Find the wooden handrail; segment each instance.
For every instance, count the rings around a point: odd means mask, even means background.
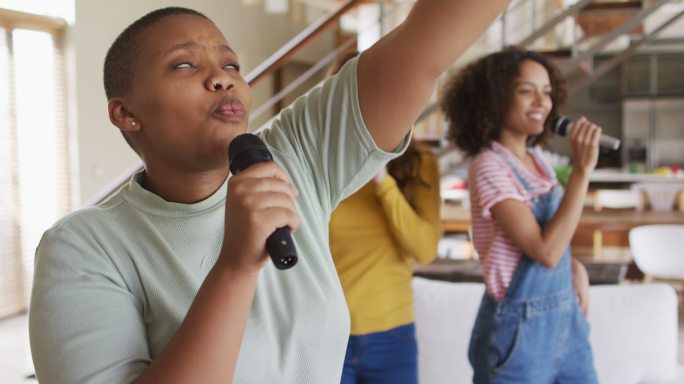
[[[292,57],[296,53],[315,39],[337,21],[349,10],[363,1],[361,0],[350,0],[339,6],[338,9],[331,14],[323,16],[310,25],[284,45],[273,54],[247,74],[245,80],[252,86],[269,74],[278,69]]]
[[[298,77],[290,82],[286,86],[259,106],[253,109],[249,114],[250,123],[259,118],[262,114],[266,112],[278,103],[286,96],[291,94],[296,88],[300,86],[323,68],[333,62],[356,43],[356,36],[349,36],[333,50]]]

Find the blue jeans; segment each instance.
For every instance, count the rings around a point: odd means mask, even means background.
[[[418,384],[417,345],[415,333],[415,324],[410,324],[397,327],[387,331],[367,334],[350,336],[346,353],[341,381],[342,384],[386,383],[391,384]]]

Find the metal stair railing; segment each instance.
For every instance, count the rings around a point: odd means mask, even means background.
[[[591,58],[618,37],[630,31],[639,26],[644,19],[665,4],[673,0],[656,0],[655,2],[639,11],[631,18],[619,27],[602,37],[588,49],[584,51],[575,57],[559,66],[562,74],[566,75],[577,69],[581,64],[583,62]]]
[[[594,1],[592,0],[581,0],[567,8],[550,19],[543,25],[533,32],[526,38],[519,42],[517,45],[522,47],[526,47],[532,44],[539,38],[550,32],[560,23],[568,17],[577,15],[585,7]]]
[[[602,64],[593,70],[591,75],[572,84],[568,88],[568,92],[570,97],[577,94],[588,87],[597,79],[627,60],[630,57],[643,45],[648,43],[655,39],[660,33],[682,17],[684,15],[684,11],[680,11],[665,21],[650,33],[637,41],[631,43],[629,47]]]

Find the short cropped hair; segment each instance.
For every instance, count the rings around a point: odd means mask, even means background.
[[[530,137],[529,145],[547,145],[551,135],[551,124],[559,114],[559,110],[565,103],[567,96],[564,79],[557,68],[545,57],[538,53],[515,47],[509,47],[501,51],[487,55],[466,66],[447,82],[440,105],[449,123],[447,138],[469,156],[476,156],[482,149],[491,147],[491,142],[498,139],[513,100],[515,82],[520,73],[520,64],[527,60],[537,62],[547,70],[552,88],[551,95],[553,106],[545,122],[544,131],[539,135]]]
[[[140,39],[141,35],[146,29],[167,17],[175,15],[193,15],[201,17],[211,22],[211,20],[203,14],[197,11],[191,9],[179,7],[166,7],[151,12],[143,16],[131,24],[121,32],[110,47],[105,58],[104,67],[104,86],[107,99],[114,97],[126,95],[130,90],[133,80],[135,67],[140,54]]]

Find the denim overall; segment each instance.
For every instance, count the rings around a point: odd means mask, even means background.
[[[473,383],[579,383],[586,384],[597,383],[589,337],[589,324],[580,310],[573,287],[570,251],[567,247],[557,266],[552,269],[543,266],[523,254],[502,300],[498,303],[485,291],[472,332],[469,349],[469,359],[474,371]],[[532,198],[532,210],[541,228],[545,227],[554,215],[563,196],[563,188],[557,187],[548,193]],[[533,189],[507,157],[497,152],[509,165],[528,192]],[[537,161],[546,174],[550,175],[543,162]]]

